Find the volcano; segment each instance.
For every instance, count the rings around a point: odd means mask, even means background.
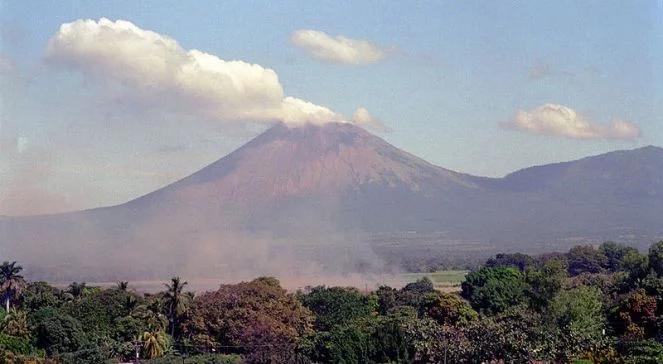
[[[142,277],[194,267],[203,271],[217,268],[227,273],[241,270],[251,274],[275,274],[274,269],[308,269],[315,266],[345,271],[393,259],[375,251],[388,246],[387,254],[430,255],[432,250],[458,256],[513,250],[536,252],[563,249],[578,242],[621,241],[642,247],[663,235],[663,148],[653,147],[614,152],[570,162],[528,168],[500,178],[477,177],[438,167],[399,149],[359,127],[344,123],[292,127],[278,124],[230,154],[195,173],[158,190],[120,205],[62,214],[0,219],[0,247],[3,256],[35,268],[46,276],[56,272],[66,279],[103,273],[105,279]]]
[[[411,223],[430,221],[439,215],[439,206],[458,207],[465,201],[459,197],[469,197],[480,192],[480,179],[438,167],[394,147],[383,140],[354,125],[337,123],[319,126],[309,125],[293,128],[280,124],[270,129],[234,152],[194,174],[152,193],[127,203],[124,207],[139,215],[151,215],[159,211],[169,210],[179,219],[188,217],[216,216],[236,227],[252,231],[266,230],[278,234],[305,225],[327,226],[331,231],[377,231],[412,228]],[[410,217],[403,215],[404,211],[412,212]]]

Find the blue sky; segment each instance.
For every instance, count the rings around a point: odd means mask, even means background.
[[[147,192],[194,171],[232,150],[265,128],[262,124],[233,128],[224,123],[180,121],[175,115],[161,115],[132,106],[106,109],[108,91],[78,69],[61,69],[44,62],[45,48],[61,24],[83,19],[127,20],[139,27],[175,39],[185,50],[197,49],[225,60],[239,60],[275,70],[286,96],[296,97],[349,116],[361,105],[391,130],[378,134],[393,144],[440,166],[473,174],[499,176],[522,167],[572,159],[617,149],[629,149],[650,144],[663,145],[663,1],[591,1],[523,2],[512,1],[414,2],[353,1],[307,2],[208,2],[124,1],[100,2],[0,1],[0,53],[3,63],[0,142],[5,143],[0,156],[0,175],[11,187],[0,190],[1,214],[56,211],[118,203]],[[536,119],[536,108],[548,104],[563,105],[597,125],[606,125],[613,120],[624,120],[640,129],[639,138],[578,138],[499,126],[513,121],[519,110]],[[383,60],[368,64],[339,64],[317,59],[292,43],[291,34],[302,28],[369,42],[387,51]],[[29,203],[28,210],[10,206]]]

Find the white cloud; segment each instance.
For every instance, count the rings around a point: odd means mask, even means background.
[[[354,65],[375,63],[385,58],[387,51],[367,40],[354,39],[338,36],[333,37],[321,31],[303,29],[295,31],[291,36],[292,43],[298,47],[305,50],[313,57],[320,60],[343,64],[350,64]]]
[[[229,122],[249,121],[263,123],[282,121],[291,125],[306,123],[352,122],[342,115],[322,106],[292,97],[286,97],[275,71],[259,65],[236,60],[228,61],[196,49],[186,50],[176,40],[152,31],[142,29],[130,22],[121,20],[113,21],[103,18],[98,21],[92,20],[77,20],[71,23],[62,24],[59,30],[49,41],[46,52],[46,59],[52,63],[77,70],[103,81],[121,85],[123,101],[147,108]]]
[[[352,120],[356,124],[366,128],[371,129],[378,131],[388,131],[384,124],[378,119],[371,115],[367,109],[363,107],[359,107],[353,115]]]
[[[575,139],[618,139],[631,140],[639,138],[641,134],[639,127],[633,123],[621,120],[614,120],[613,122],[605,124],[599,124],[587,119],[572,109],[563,105],[553,104],[546,104],[529,111],[519,110],[515,117],[511,122],[504,124],[505,127],[516,129],[536,134],[565,137]]]

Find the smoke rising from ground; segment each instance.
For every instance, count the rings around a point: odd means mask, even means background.
[[[113,282],[119,280],[142,281],[146,290],[156,289],[148,282],[161,281],[177,274],[192,281],[197,289],[211,289],[210,285],[251,279],[261,275],[278,277],[286,288],[295,289],[309,285],[334,283],[359,287],[374,286],[389,279],[395,268],[386,266],[362,237],[339,233],[329,233],[335,228],[325,223],[301,225],[294,231],[282,231],[277,234],[261,231],[253,232],[236,228],[232,217],[191,213],[172,215],[165,213],[151,215],[146,221],[130,214],[115,220],[102,209],[85,212],[51,216],[49,223],[33,224],[50,217],[35,217],[0,221],[0,232],[2,224],[26,224],[21,236],[15,236],[17,242],[29,238],[29,244],[3,245],[2,257],[18,261],[26,267],[26,274],[31,279],[40,279],[56,282],[84,281],[91,282]],[[200,227],[216,225],[216,229],[211,230]]]

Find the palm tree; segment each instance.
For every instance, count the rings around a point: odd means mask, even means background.
[[[124,302],[124,307],[127,312],[131,313],[137,307],[139,302],[135,295],[131,295],[133,294],[128,294],[125,299]]]
[[[147,323],[150,330],[153,331],[163,331],[168,325],[168,319],[161,313],[161,309],[163,306],[163,301],[158,297],[150,297],[146,303],[136,306],[131,312],[131,316],[138,318]]]
[[[25,311],[13,309],[6,315],[2,323],[2,332],[8,335],[16,337],[25,338],[29,337],[30,331],[28,325],[28,321],[27,316]]]
[[[179,318],[186,310],[191,300],[190,299],[191,295],[187,294],[183,292],[184,287],[189,283],[185,281],[182,281],[180,277],[171,277],[171,284],[165,284],[166,290],[164,293],[164,301],[170,325],[171,336],[175,336],[175,327],[177,324]]]
[[[0,289],[2,292],[5,303],[6,312],[9,313],[10,307],[10,301],[21,293],[26,284],[24,278],[19,273],[24,269],[15,262],[4,261],[0,266]]]
[[[74,298],[79,298],[83,296],[87,288],[85,282],[72,282],[69,286],[67,292],[71,294]]]
[[[121,291],[127,291],[129,282],[127,281],[118,281],[117,284],[117,289]]]
[[[145,331],[139,338],[142,344],[143,353],[146,359],[153,359],[162,356],[165,352],[168,346],[168,337],[163,331],[159,330],[155,331]]]

